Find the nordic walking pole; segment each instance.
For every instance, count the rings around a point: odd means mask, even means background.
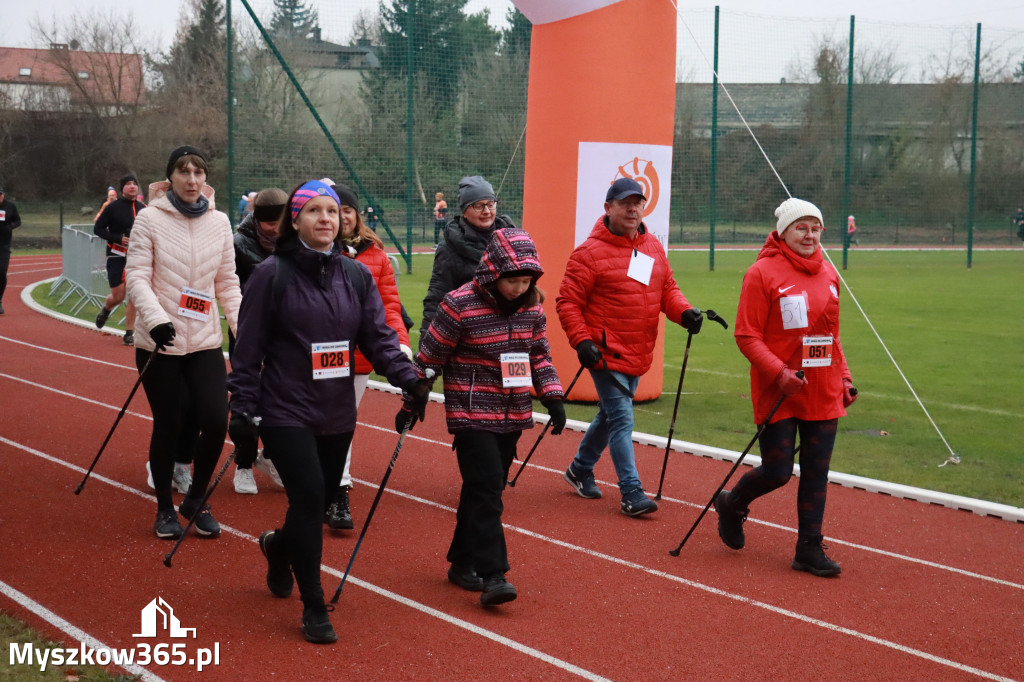
[[[544,426],[533,446],[526,457],[523,461],[519,469],[514,477],[508,484],[510,487],[514,487],[519,477],[550,426],[550,419]],[[563,395],[563,400],[566,399],[582,373],[584,367],[581,365],[568,388]]]
[[[170,552],[166,554],[163,562],[166,567],[171,568],[172,564],[171,562],[174,555],[199,516],[219,482],[235,457],[236,453],[234,448],[215,478],[212,483],[208,488],[198,505],[195,512],[181,534]],[[258,418],[254,420],[258,425]]]
[[[415,421],[411,418],[401,433],[397,444],[362,527],[360,534],[354,547],[344,574],[340,583],[330,602],[335,605],[338,601],[359,549],[363,541],[373,516],[381,498],[404,442],[406,436]],[[433,380],[435,373],[432,369],[426,369],[426,379]]]
[[[143,376],[156,354],[155,349],[144,364],[134,385],[124,405],[121,409],[100,448],[82,480],[73,493],[78,496],[82,491],[86,483],[115,430],[126,411],[130,403],[142,382]]]
[[[675,556],[679,556],[680,552],[687,541],[699,524],[720,492],[723,490],[729,479],[738,467],[746,455],[753,446],[763,431],[785,399],[786,395],[782,394],[777,401],[762,424],[758,426],[757,431],[752,439],[748,444],[732,467],[723,481],[718,487],[709,501],[677,548],[669,551],[670,555]],[[797,376],[802,379],[804,375],[803,370],[797,371]]]
[[[658,490],[655,499],[660,501],[668,462],[669,452],[674,431],[686,368],[693,334],[688,332],[687,340],[676,395],[675,403],[668,436],[666,446]],[[706,314],[709,320],[713,320],[719,322],[727,330],[729,325],[714,311],[710,309],[701,314]]]

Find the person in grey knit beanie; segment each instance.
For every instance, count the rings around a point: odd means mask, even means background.
[[[459,182],[458,196],[459,198],[460,209],[465,212],[467,206],[481,200],[490,200],[495,201],[496,197],[492,185],[480,175],[463,177]]]

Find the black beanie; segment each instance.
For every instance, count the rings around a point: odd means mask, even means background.
[[[357,211],[359,210],[357,196],[353,190],[347,186],[342,184],[331,185],[339,197],[340,205],[346,205],[351,207]]]
[[[130,182],[134,182],[137,186],[139,184],[138,180],[133,173],[128,173],[122,177],[119,182],[119,189],[123,192],[124,186]]]
[[[204,154],[196,148],[185,145],[177,148],[171,152],[166,169],[166,176],[168,180],[174,169],[176,162],[182,157],[188,155],[195,155],[206,161],[206,158]]]

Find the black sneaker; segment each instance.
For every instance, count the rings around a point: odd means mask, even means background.
[[[5,313],[5,311],[1,303],[0,306],[0,315],[6,314]]]
[[[593,471],[581,472],[576,469],[573,463],[570,465],[563,475],[564,480],[570,484],[580,496],[589,499],[598,499],[602,497],[602,494],[596,483]]]
[[[204,537],[214,537],[219,536],[221,529],[218,523],[212,515],[210,504],[204,504],[200,510],[199,506],[200,500],[186,496],[179,506],[178,512],[187,519],[192,520],[195,515],[195,520],[193,526],[197,534]]]
[[[463,589],[469,591],[479,592],[483,590],[484,586],[482,578],[477,574],[473,568],[461,566],[453,563],[448,570],[448,581]]]
[[[742,549],[745,544],[745,537],[743,529],[743,524],[747,517],[748,509],[737,510],[730,506],[728,502],[729,490],[722,490],[715,499],[714,506],[718,516],[718,533],[725,545],[733,549]]]
[[[95,323],[98,329],[102,329],[109,317],[112,311],[108,310],[102,307],[95,319]]]
[[[799,538],[796,547],[795,557],[791,567],[796,570],[809,572],[816,576],[825,577],[838,575],[841,571],[840,565],[825,554],[824,550],[828,548],[824,543],[821,534],[816,536],[804,537]]]
[[[334,499],[329,506],[326,512],[324,521],[331,529],[338,530],[349,530],[355,528],[351,515],[349,501],[349,486],[342,486],[338,490]]]
[[[330,622],[328,611],[333,610],[333,606],[320,605],[316,606],[306,606],[303,611],[302,622],[302,631],[306,640],[312,643],[327,644],[336,642],[338,637]]]
[[[127,330],[123,337],[123,344],[127,346],[134,346],[134,330]]]
[[[515,600],[517,596],[517,592],[514,586],[506,580],[504,574],[499,573],[489,576],[483,583],[480,601],[483,606],[494,606]]]
[[[636,517],[657,511],[657,503],[648,497],[641,488],[636,488],[624,493],[622,497],[621,508],[622,513],[632,517]]]
[[[178,519],[178,515],[173,508],[166,510],[158,510],[154,527],[154,531],[157,537],[163,539],[177,539],[182,535],[183,530]]]
[[[287,557],[279,541],[278,530],[267,530],[262,533],[259,539],[259,546],[268,563],[266,579],[267,586],[274,595],[281,598],[287,598],[292,594],[294,582]]]

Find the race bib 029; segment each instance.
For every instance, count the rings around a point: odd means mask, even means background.
[[[528,353],[516,352],[509,352],[500,354],[500,359],[502,378],[502,388],[530,386],[532,384],[531,371]]]

